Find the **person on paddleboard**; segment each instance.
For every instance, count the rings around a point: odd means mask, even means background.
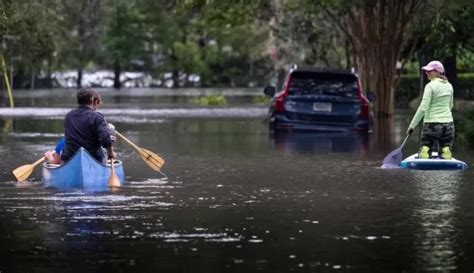
[[[418,108],[407,130],[407,134],[411,134],[422,119],[423,121],[421,136],[421,145],[418,157],[424,159],[430,158],[433,147],[438,144],[440,157],[444,159],[452,159],[452,153],[451,151],[454,140],[455,132],[452,113],[453,103],[453,87],[448,81],[444,73],[445,72],[443,64],[435,60],[430,62],[422,68],[430,82],[425,86],[422,99]]]

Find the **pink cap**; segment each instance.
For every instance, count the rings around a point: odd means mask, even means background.
[[[444,67],[442,63],[438,61],[435,60],[430,62],[425,66],[422,67],[422,70],[427,71],[431,71],[435,70],[441,73],[444,73]]]

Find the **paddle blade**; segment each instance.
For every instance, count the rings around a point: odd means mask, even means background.
[[[31,174],[35,166],[31,164],[26,164],[28,165],[23,165],[19,167],[12,171],[13,175],[14,175],[18,182],[22,182],[26,180]]]
[[[388,167],[386,168],[394,167],[398,167],[403,159],[402,148],[397,148],[390,153],[384,158],[382,167]]]
[[[111,174],[108,181],[108,186],[111,187],[120,187],[121,185],[120,181],[117,175],[116,174],[113,159],[111,162]]]
[[[156,171],[160,171],[161,167],[164,165],[165,161],[165,160],[156,154],[146,149],[140,148],[139,152],[141,157],[149,167]]]

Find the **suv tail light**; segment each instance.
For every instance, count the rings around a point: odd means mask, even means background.
[[[275,112],[284,112],[285,110],[284,103],[286,96],[285,92],[280,92],[275,98],[274,102],[274,106]]]
[[[363,96],[362,91],[361,85],[359,79],[357,82],[357,90],[359,98],[361,108],[359,114],[360,118],[365,119],[369,119],[369,101]]]
[[[284,112],[285,110],[285,105],[284,107],[285,100],[288,94],[288,90],[290,85],[291,80],[291,76],[290,76],[285,83],[284,88],[283,90],[276,95],[274,102],[274,106],[275,112]]]
[[[361,106],[360,117],[364,119],[369,119],[369,105],[367,104],[362,103]]]

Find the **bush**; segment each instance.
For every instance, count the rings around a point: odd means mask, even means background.
[[[400,79],[399,84],[395,92],[395,108],[408,108],[408,103],[417,97],[420,91],[419,88],[419,83],[420,79],[418,75],[409,74],[407,75],[403,75]],[[474,73],[464,73],[462,74],[458,74],[458,86],[456,91],[455,89],[455,93],[461,94],[460,98],[468,100],[474,100]]]
[[[474,148],[474,111],[472,110],[467,112],[466,112],[461,116],[457,116],[455,119],[455,128],[457,137],[460,137],[463,142],[467,144],[470,148]]]
[[[400,79],[399,84],[395,92],[395,99],[394,97],[395,104],[395,108],[408,108],[409,102],[417,97],[419,93],[419,83],[420,79],[418,75],[412,75],[403,75]]]
[[[474,73],[467,73],[463,74],[459,74],[458,77],[458,87],[459,91],[463,93],[463,99],[470,100],[474,100]]]
[[[268,96],[260,95],[262,96],[257,96],[253,97],[252,102],[255,104],[261,104],[268,105],[272,99]]]
[[[195,100],[195,104],[196,103],[202,106],[221,105],[225,105],[227,102],[226,98],[224,96],[220,95],[212,94],[214,95],[209,95],[200,97]]]

